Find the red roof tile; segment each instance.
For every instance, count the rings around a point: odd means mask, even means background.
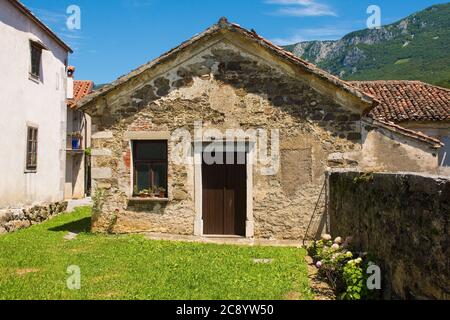
[[[349,83],[356,87],[377,98],[381,103],[370,111],[369,115],[376,119],[398,123],[410,121],[450,121],[450,90],[418,81],[355,81]]]
[[[93,81],[88,80],[84,81],[82,80],[74,80],[73,99],[68,99],[68,103],[71,108],[74,108],[77,102],[89,94],[93,91],[94,84]]]

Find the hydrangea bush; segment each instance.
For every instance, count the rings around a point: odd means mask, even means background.
[[[319,269],[319,274],[324,277],[338,294],[339,297],[344,300],[358,300],[371,298],[371,293],[367,288],[366,284],[368,276],[366,271],[369,264],[364,253],[357,256],[349,250],[350,237],[344,241],[340,236],[333,240],[331,235],[325,233],[321,240],[313,242],[308,249],[310,256],[314,259],[316,267]]]

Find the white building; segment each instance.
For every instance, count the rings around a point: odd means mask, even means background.
[[[67,110],[66,98],[71,98],[67,94],[67,80],[66,71],[68,55],[73,51],[26,8],[16,0],[0,0],[0,128],[2,135],[0,139],[1,156],[0,161],[0,208],[18,208],[36,204],[62,201],[64,197],[66,150],[66,132]]]

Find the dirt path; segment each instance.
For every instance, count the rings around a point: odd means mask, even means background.
[[[318,276],[318,270],[314,264],[312,257],[307,256],[305,259],[307,263],[308,271],[308,277],[310,281],[311,288],[315,297],[314,296],[314,300],[336,300],[336,296],[334,292],[331,287]]]

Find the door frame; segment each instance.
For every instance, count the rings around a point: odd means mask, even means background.
[[[246,222],[246,231],[245,238],[254,238],[254,226],[253,203],[253,168],[255,143],[248,141],[236,141],[238,144],[228,145],[226,141],[222,142],[218,141],[212,142],[210,141],[206,142],[202,141],[200,142],[194,142],[194,151],[195,195],[195,209],[194,232],[194,236],[205,236],[203,230],[204,225],[203,216],[203,187],[202,174],[203,154],[206,147],[212,143],[217,144],[223,144],[222,148],[219,147],[215,150],[233,153],[236,152],[245,152],[246,158],[247,178],[246,176],[247,185],[246,189],[247,195]]]

